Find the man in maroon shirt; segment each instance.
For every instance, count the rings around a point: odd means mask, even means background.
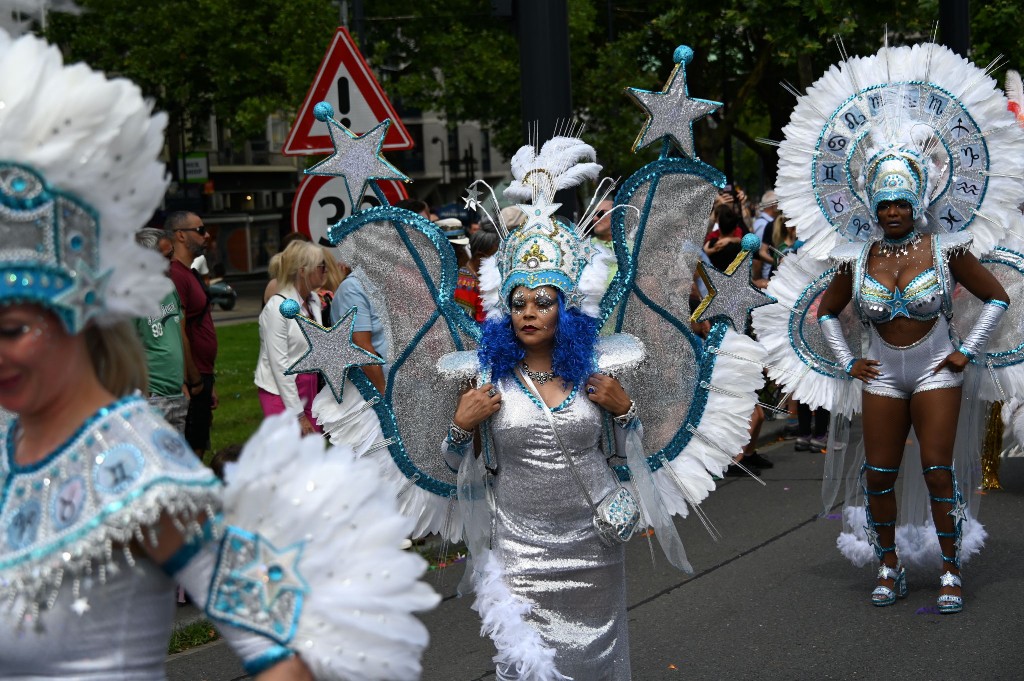
[[[178,211],[167,215],[164,228],[173,236],[173,257],[170,268],[170,275],[179,295],[185,317],[185,328],[194,364],[200,375],[200,380],[188,385],[191,398],[187,415],[185,433],[186,439],[200,457],[209,449],[212,412],[217,406],[218,400],[214,386],[214,367],[217,351],[217,342],[207,290],[199,275],[191,269],[193,261],[204,253],[209,236],[201,218],[193,212]]]

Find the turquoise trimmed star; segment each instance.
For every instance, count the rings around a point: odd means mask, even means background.
[[[517,206],[527,217],[527,222],[523,225],[524,227],[537,222],[552,222],[552,217],[562,204],[558,203],[547,203],[545,199],[541,197],[534,203],[529,205],[525,204],[517,204]]]
[[[957,495],[958,497],[952,508],[947,514],[953,518],[955,524],[959,525],[966,521],[969,515],[967,504]]]
[[[409,178],[381,156],[382,145],[391,121],[386,119],[365,134],[357,136],[331,117],[323,119],[327,125],[335,152],[329,157],[306,170],[305,174],[343,177],[352,211],[356,212],[367,185],[372,180],[398,180],[409,183]]]
[[[106,296],[106,288],[113,270],[108,270],[98,275],[83,260],[79,259],[74,267],[71,287],[62,292],[54,298],[54,304],[69,310],[72,316],[72,330],[76,332],[82,329],[88,321],[102,310]]]
[[[899,316],[910,317],[907,305],[910,300],[904,297],[903,291],[897,286],[893,291],[891,299],[885,302],[890,312],[890,321]]]
[[[384,364],[384,360],[377,355],[358,346],[352,340],[353,328],[357,307],[351,307],[342,318],[329,329],[303,316],[294,317],[309,346],[307,352],[296,362],[285,371],[286,375],[301,373],[319,373],[330,388],[337,402],[342,403],[345,379],[349,370],[355,367]],[[346,327],[338,332],[342,326]]]
[[[881,549],[878,532],[873,527],[869,526],[863,526],[868,543],[877,550]]]
[[[247,580],[259,586],[264,609],[270,610],[281,591],[292,590],[300,594],[309,593],[309,586],[299,571],[304,542],[299,542],[283,549],[279,550],[263,537],[258,535],[255,539],[255,554],[251,563],[232,571],[232,576]]]
[[[675,50],[674,58],[676,65],[661,93],[628,87],[625,92],[648,114],[648,119],[633,145],[633,152],[667,136],[685,156],[696,159],[693,135],[693,123],[712,113],[723,105],[719,102],[689,97],[686,79],[686,65],[692,60],[693,52],[689,47],[681,46]]]

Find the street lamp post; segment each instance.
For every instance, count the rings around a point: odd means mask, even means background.
[[[475,175],[477,163],[474,152],[472,143],[470,143],[468,147],[464,152],[462,162],[467,181],[471,181]]]
[[[445,146],[441,138],[436,136],[431,139],[432,144],[436,144],[440,145],[441,157],[442,181],[442,185],[447,184],[446,170],[447,164]]]

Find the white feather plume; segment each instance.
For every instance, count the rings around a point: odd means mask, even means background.
[[[524,145],[514,155],[511,162],[511,168],[514,179],[504,191],[505,198],[516,203],[530,203],[542,197],[551,202],[556,191],[577,186],[587,180],[594,180],[599,177],[602,166],[595,162],[596,153],[592,146],[575,137],[556,136],[544,143],[539,153],[530,145]]]
[[[325,386],[314,399],[311,413],[332,444],[344,448],[351,447],[359,458],[372,462],[382,485],[388,487],[390,499],[395,499],[400,512],[413,522],[409,536],[420,537],[433,533],[445,533],[448,540],[457,541],[462,532],[462,520],[458,505],[445,498],[429,492],[412,483],[396,465],[387,446],[383,445],[384,437],[376,412],[366,404],[355,385],[346,379],[342,403],[337,402],[330,388]]]
[[[290,643],[320,680],[397,681],[419,679],[421,672],[420,657],[429,640],[426,628],[412,613],[431,609],[440,601],[438,594],[420,580],[428,565],[419,555],[399,549],[414,524],[398,512],[389,489],[379,479],[374,464],[357,458],[351,447],[337,446],[325,451],[323,438],[316,436],[301,438],[297,422],[286,414],[268,418],[246,446],[238,463],[227,466],[224,508],[226,523],[259,534],[278,548],[305,542],[297,570],[309,585],[297,629]]]
[[[492,256],[482,260],[479,271],[479,284],[483,308],[489,320],[502,318],[505,314],[502,309],[500,297],[501,283],[501,274],[497,264],[496,256]]]
[[[100,268],[112,271],[106,291],[108,314],[98,316],[101,323],[155,312],[160,299],[170,290],[170,281],[163,273],[165,263],[158,254],[136,245],[133,234],[146,223],[162,200],[168,181],[165,166],[158,160],[164,143],[165,114],[155,114],[137,86],[126,79],[110,79],[82,64],[64,65],[59,49],[29,34],[13,40],[0,30],[0,102],[6,104],[0,112],[0,161],[22,163],[43,175],[49,186],[74,195],[92,207],[100,217]]]

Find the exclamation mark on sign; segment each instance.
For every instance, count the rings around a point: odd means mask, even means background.
[[[342,76],[337,80],[338,98],[338,106],[337,111],[342,117],[339,122],[347,128],[351,128],[351,119],[346,116],[350,111],[351,107],[351,102],[349,90],[349,81],[347,77]]]

